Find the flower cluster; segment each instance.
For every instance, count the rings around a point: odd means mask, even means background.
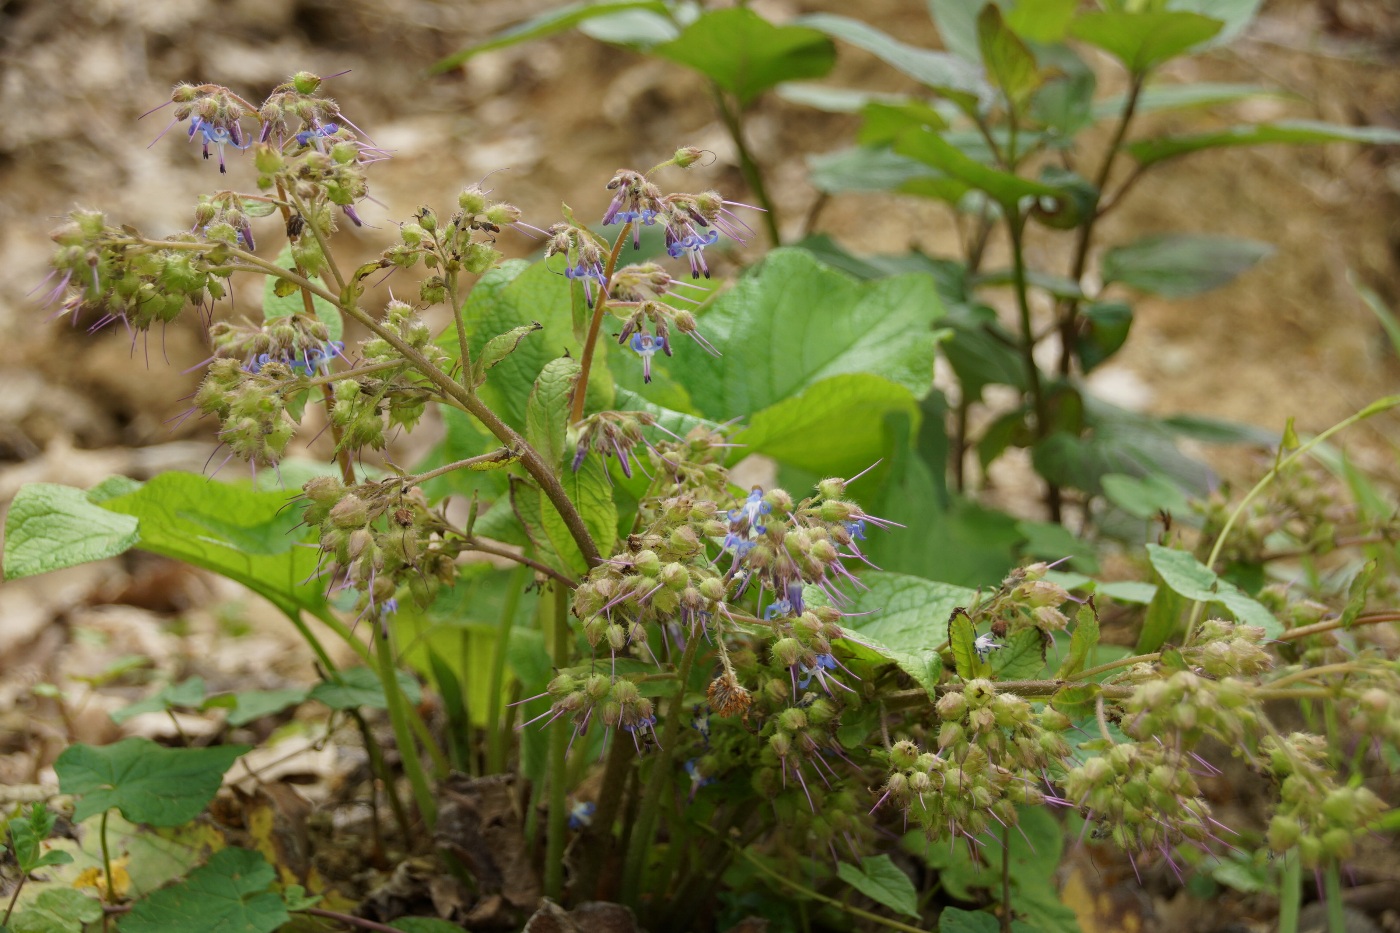
[[[99,315],[92,329],[120,320],[133,330],[144,331],[158,323],[174,321],[189,303],[202,306],[222,297],[228,292],[222,279],[229,273],[212,269],[227,258],[221,248],[210,249],[192,234],[173,235],[163,245],[146,247],[133,234],[107,226],[103,213],[77,209],[69,215],[69,222],[51,236],[57,245],[52,262],[58,281],[46,298],[51,304],[72,287],[60,313],[76,317],[89,312]]]
[[[319,529],[322,561],[317,573],[327,574],[332,591],[347,589],[358,593],[362,612],[396,606],[395,597],[405,587],[420,606],[429,603],[439,586],[450,585],[455,578],[455,562],[463,542],[450,534],[443,520],[428,510],[426,498],[418,487],[406,487],[395,479],[347,487],[334,477],[322,476],[309,481],[302,489],[308,504],[302,517],[305,524]]]
[[[1272,777],[1279,782],[1279,801],[1268,828],[1268,843],[1277,854],[1296,847],[1306,868],[1315,868],[1327,860],[1345,859],[1353,856],[1357,840],[1366,834],[1370,826],[1387,808],[1378,796],[1363,786],[1337,786],[1335,771],[1328,760],[1329,752],[1326,741],[1318,736],[1294,733],[1286,737],[1266,736],[1260,744]]]

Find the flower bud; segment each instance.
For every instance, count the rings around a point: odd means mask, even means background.
[[[939,718],[946,721],[951,720],[960,720],[966,712],[967,702],[961,691],[950,691],[940,698],[936,705],[936,710]]]
[[[335,527],[347,529],[361,527],[367,524],[369,518],[367,505],[357,496],[352,493],[341,499],[331,510],[328,517],[330,521]]]

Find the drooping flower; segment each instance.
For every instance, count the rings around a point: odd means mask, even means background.
[[[205,160],[211,158],[210,145],[214,145],[218,150],[219,167],[220,173],[227,173],[224,155],[224,145],[230,145],[239,150],[246,149],[252,143],[243,141],[237,118],[219,120],[195,116],[191,120],[188,132],[188,138],[193,140],[198,134],[202,141],[202,153]]]
[[[642,357],[644,382],[649,383],[652,377],[651,370],[652,359],[658,351],[665,349],[664,340],[645,333],[633,334],[629,346]]]

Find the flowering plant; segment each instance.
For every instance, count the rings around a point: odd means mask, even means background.
[[[224,148],[248,152],[256,191],[219,191],[198,202],[191,230],[159,240],[81,209],[55,235],[53,304],[94,327],[121,322],[137,337],[194,309],[213,351],[191,412],[217,419],[219,443],[272,486],[314,408],[330,430],[334,463],[289,494],[230,482],[193,494],[183,477],[104,485],[84,495],[30,487],[10,509],[6,573],[19,575],[141,546],[223,572],[265,594],[301,629],[333,685],[350,681],[305,620],[319,618],[373,674],[402,764],[396,773],[364,730],[405,850],[457,844],[444,811],[461,789],[451,771],[517,779],[529,803],[510,831],[544,852],[521,867],[554,900],[618,899],[659,929],[677,929],[737,910],[746,889],[764,887],[895,929],[933,907],[891,856],[946,869],[949,844],[1009,927],[1016,914],[1044,927],[1061,917],[1046,875],[1012,878],[1014,837],[1060,817],[1149,865],[1181,871],[1205,854],[1250,849],[1281,854],[1294,889],[1304,866],[1332,878],[1382,820],[1386,804],[1362,783],[1368,750],[1393,747],[1399,689],[1394,661],[1362,634],[1395,616],[1364,609],[1371,578],[1359,582],[1345,610],[1306,618],[1282,597],[1251,596],[1213,569],[1244,506],[1219,514],[1205,562],[1179,547],[1150,551],[1161,598],[1157,629],[1130,655],[1100,643],[1097,584],[1036,561],[980,591],[874,569],[871,544],[902,529],[876,507],[892,467],[870,465],[924,414],[943,310],[927,275],[856,282],[797,250],[775,250],[732,291],[716,294],[714,251],[751,238],[759,210],[709,190],[667,192],[661,184],[702,162],[702,151],[684,147],[648,171],[618,170],[598,229],[563,208],[559,222],[537,228],[479,184],[461,190],[451,211],[420,207],[376,260],[348,268],[334,243],[341,220],[363,224],[371,166],[389,156],[323,95],[320,77],[299,72],[257,106],[219,85],[177,86],[173,117],[229,175]],[[1225,827],[1206,792],[1222,744],[1271,780],[1268,828]],[[1275,726],[1275,701],[1323,702],[1358,733],[1358,767],[1346,776],[1320,736]],[[410,473],[381,453],[434,410],[447,439]],[[264,278],[262,322],[216,321],[215,308],[243,275]],[[1071,209],[1070,184],[1040,198],[998,200],[1018,249],[1027,218]],[[1014,177],[1016,121],[1036,88],[996,71],[1011,124],[1010,156],[994,183]],[[84,815],[105,814],[78,766],[94,749],[74,748],[58,770]],[[483,652],[453,620],[494,595],[502,605]],[[736,482],[737,449],[770,454],[786,472],[757,485]],[[1019,416],[1047,435],[1050,412],[1027,344],[1028,407]],[[539,262],[502,262],[497,240],[509,230],[546,243]],[[493,922],[518,925],[535,902],[497,896]],[[371,278],[419,276],[401,298],[374,300]],[[287,242],[274,261],[257,252],[275,215]],[[985,16],[989,44],[1020,61],[998,17]],[[441,707],[420,709],[408,665],[433,686]],[[658,231],[665,260],[623,263]],[[1293,445],[1251,499],[1318,441]],[[103,532],[72,541],[52,531],[76,520]],[[484,902],[500,882],[471,862]],[[831,894],[839,881],[867,898],[859,907]],[[282,910],[314,909],[287,885]],[[1076,334],[1083,310],[1072,300],[1062,324]],[[485,557],[515,565],[510,572],[482,569]],[[107,863],[106,900],[121,899]]]

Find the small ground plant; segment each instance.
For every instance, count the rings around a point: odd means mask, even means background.
[[[7,516],[6,575],[20,577],[140,547],[206,567],[252,587],[284,612],[316,652],[323,681],[313,689],[206,696],[202,681],[168,686],[140,709],[224,709],[235,726],[314,698],[359,724],[396,827],[395,854],[429,853],[484,898],[502,887],[462,850],[450,801],[506,782],[525,804],[510,829],[522,853],[514,886],[569,904],[604,898],[630,906],[650,929],[722,928],[756,912],[785,927],[994,929],[1073,930],[1052,876],[1066,839],[1089,838],[1123,849],[1137,870],[1191,871],[1230,859],[1275,885],[1285,920],[1296,915],[1303,870],[1315,872],[1339,912],[1341,865],[1395,822],[1368,783],[1396,762],[1400,669],[1370,635],[1400,614],[1367,606],[1372,591],[1393,598],[1394,521],[1375,497],[1345,515],[1376,556],[1340,593],[1261,587],[1239,568],[1267,566],[1282,533],[1300,541],[1291,558],[1335,544],[1338,513],[1301,462],[1340,428],[1400,404],[1387,398],[1306,443],[1287,432],[1273,468],[1240,503],[1203,506],[1201,535],[1147,545],[1154,584],[1104,584],[1038,561],[1000,573],[980,589],[875,568],[876,543],[919,517],[896,501],[922,426],[940,342],[1001,333],[957,321],[929,270],[856,280],[799,248],[776,248],[727,291],[710,276],[714,250],[752,240],[768,214],[691,181],[705,153],[684,147],[659,164],[598,179],[613,198],[596,225],[563,206],[558,222],[536,226],[479,184],[403,220],[382,257],[351,269],[336,248],[337,227],[362,223],[371,174],[388,155],[303,71],[256,104],[219,85],[178,85],[170,121],[228,176],[252,171],[254,183],[200,198],[190,230],[159,240],[84,208],[58,230],[49,301],[76,322],[129,328],[135,342],[185,316],[207,332],[212,353],[191,413],[215,419],[223,456],[253,464],[254,482],[169,473],[142,484],[117,477],[89,491],[36,483],[21,490]],[[1021,332],[1003,336],[1027,395],[1001,445],[1093,438],[1071,371],[1115,350],[1111,314],[1077,290],[1056,295],[1061,380],[1040,383],[1019,238],[1031,220],[1091,232],[1114,155],[1156,64],[1216,35],[1207,16],[1160,10],[1082,14],[1059,3],[1068,34],[1111,51],[1133,74],[1113,147],[1093,183],[1050,167],[1037,182],[1015,172],[1059,140],[1046,95],[1077,72],[1040,63],[1021,34],[1049,44],[1041,18],[989,8],[974,23],[982,63],[976,87],[937,86],[977,128],[983,160],[943,138],[926,107],[900,137],[973,212],[975,241],[1000,222],[1010,231]],[[108,816],[152,827],[184,825],[205,809],[245,745],[169,748],[129,738],[108,747],[71,746],[55,765],[75,823],[93,820],[102,848],[82,909],[16,890],[3,920],[15,930],[79,929],[105,912],[125,931],[219,929],[266,933],[298,915],[384,930],[325,905],[250,849],[226,848],[168,888],[132,893],[108,847]],[[1227,825],[1215,815],[1207,788],[1232,754],[1264,778],[1271,812],[1259,826]],[[18,884],[62,860],[38,852],[52,825],[41,805],[10,822]],[[447,433],[429,461],[401,470],[386,451],[433,408]],[[1147,604],[1135,650],[1101,643],[1100,601]],[[314,471],[287,456],[298,430],[314,420],[327,425],[335,463]],[[216,312],[244,276],[261,277],[262,320],[235,322]],[[754,451],[783,465],[777,482],[742,488],[730,469]],[[541,259],[501,262],[499,236],[537,238]],[[383,709],[392,728],[398,767],[379,748],[363,712]],[[307,621],[322,621],[359,661],[340,668]],[[517,927],[537,905],[505,898],[493,923]],[[909,867],[937,873],[943,891],[911,881]],[[369,286],[387,275],[397,298],[374,300]],[[1138,506],[1164,493],[1139,475]],[[1077,98],[1061,101],[1065,121],[1089,106]],[[440,700],[438,715],[421,702],[424,682]],[[763,86],[722,87],[743,99]],[[421,917],[397,929],[437,929]]]

